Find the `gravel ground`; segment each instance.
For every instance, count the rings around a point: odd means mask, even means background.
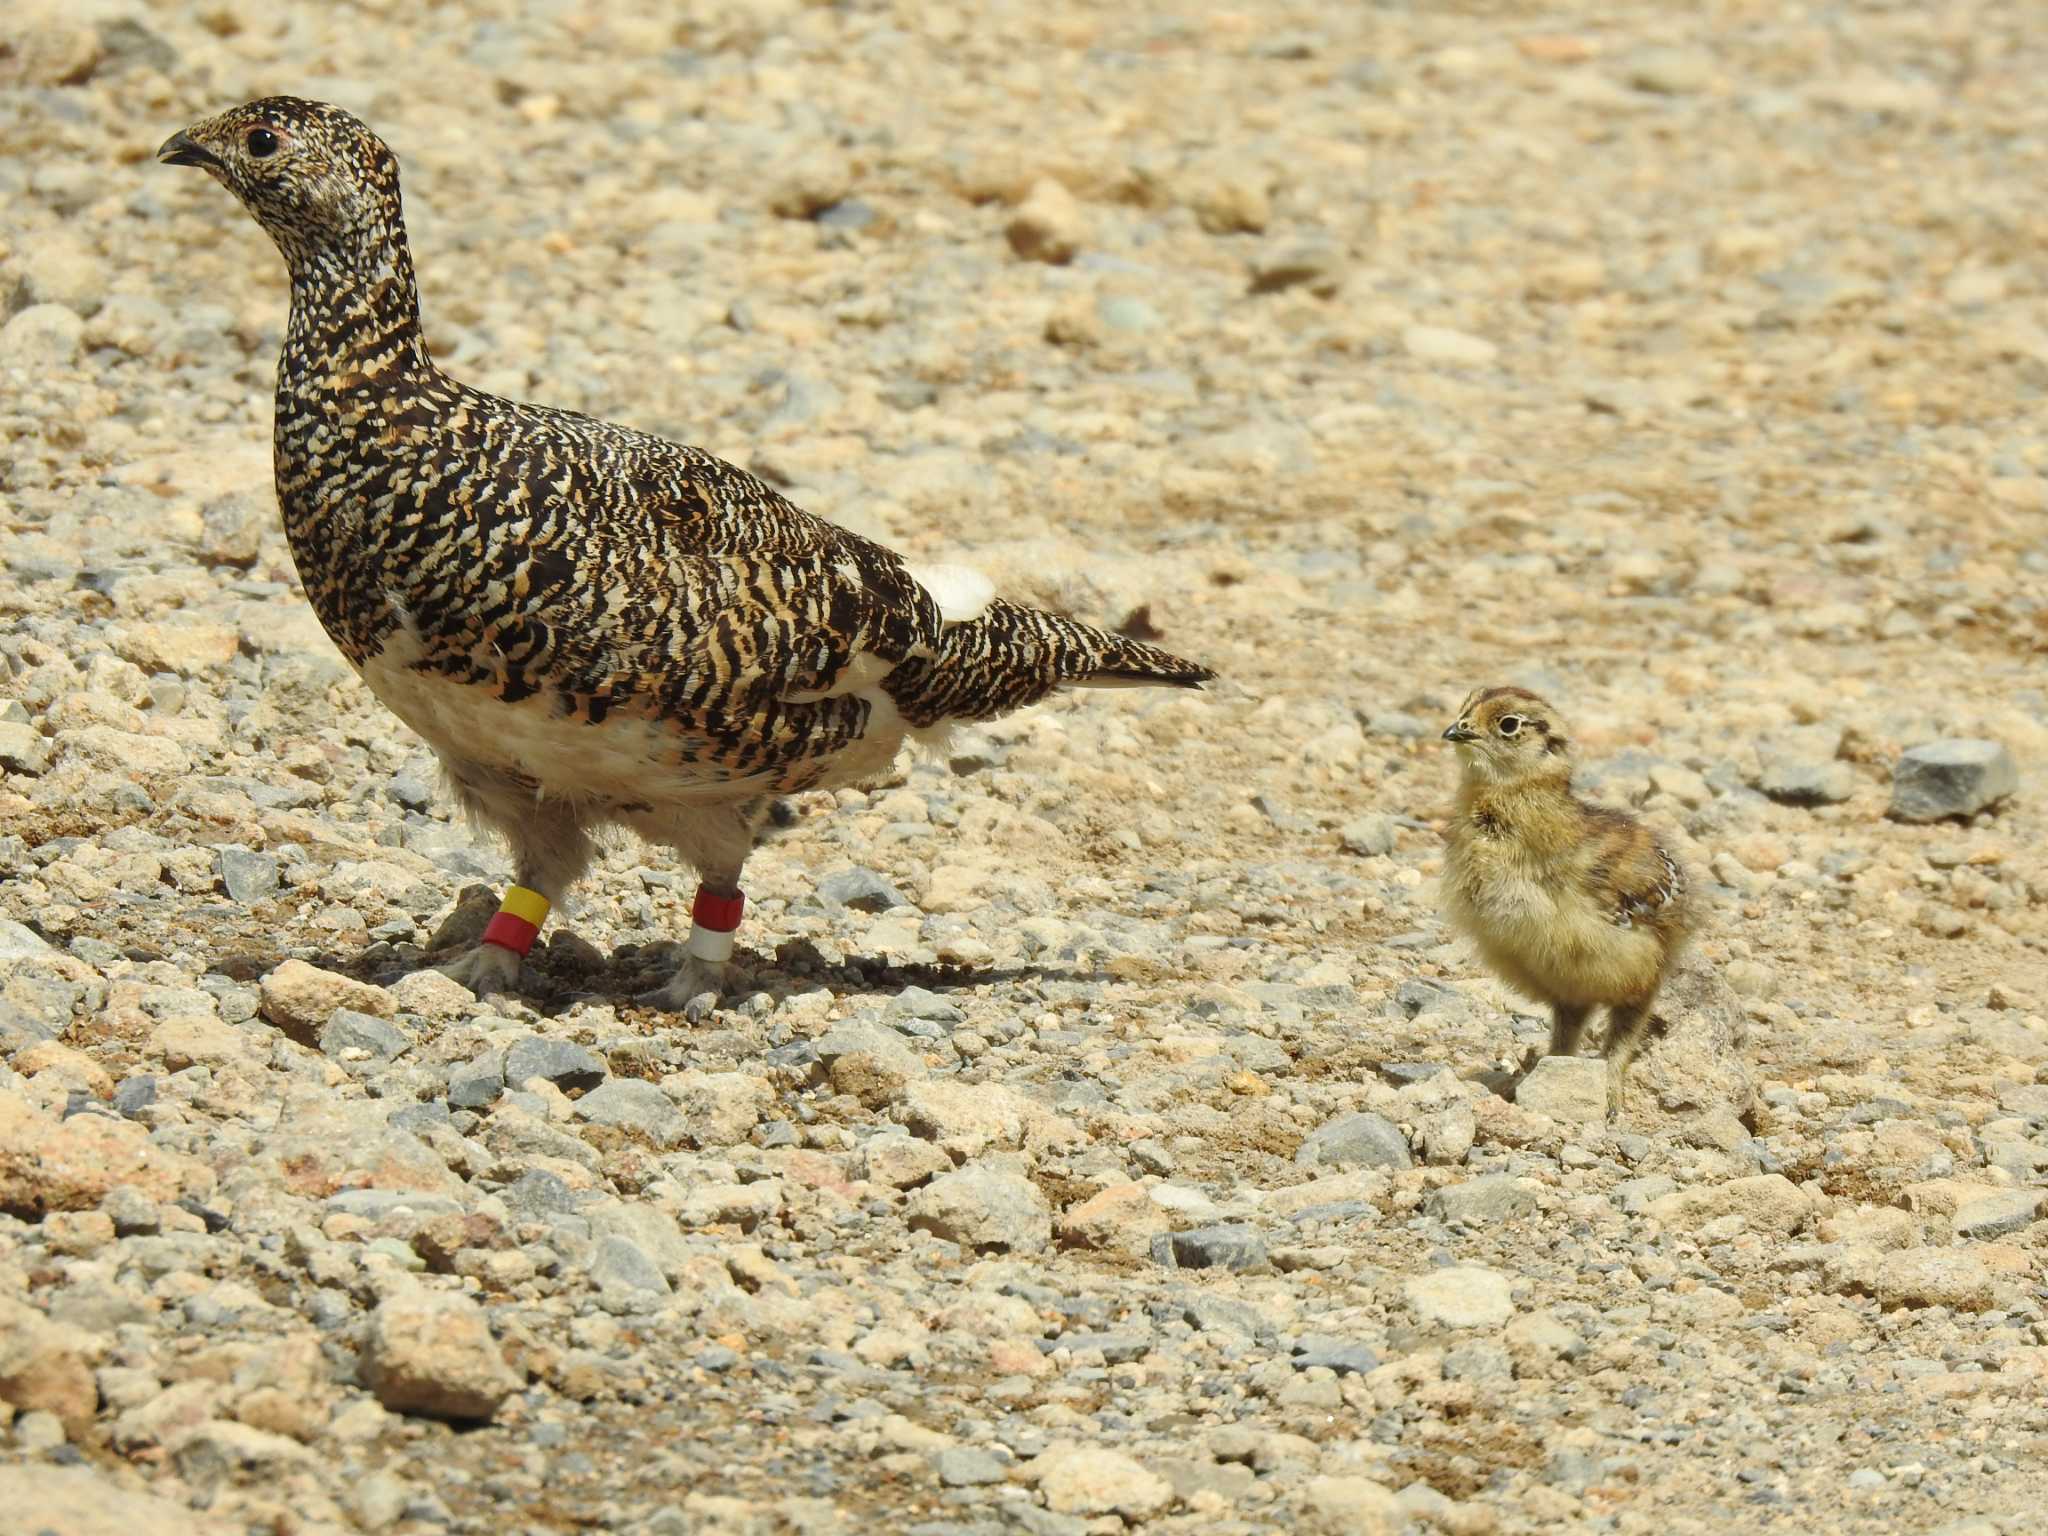
[[[1488,5],[680,3],[295,6],[16,0],[0,65],[0,1498],[29,1531],[759,1534],[2006,1532],[2034,1529],[2048,1475],[2048,683],[2047,36],[2022,6]],[[740,993],[701,1025],[635,1006],[686,928],[691,878],[638,846],[612,851],[537,952],[522,999],[477,1002],[430,963],[477,930],[507,870],[448,815],[426,754],[337,660],[300,597],[268,485],[269,380],[287,309],[280,261],[222,190],[150,158],[176,127],[274,89],[342,101],[400,152],[432,346],[468,379],[696,441],[913,555],[977,561],[1014,593],[1159,635],[1228,678],[1206,695],[1083,694],[973,733],[867,791],[808,797],[752,865]],[[1624,1122],[1598,1117],[1598,1063],[1548,1068],[1511,1104],[1503,1072],[1545,1029],[1447,936],[1434,901],[1454,765],[1435,734],[1473,684],[1536,685],[1577,723],[1593,790],[1642,809],[1702,873],[1710,922]]]

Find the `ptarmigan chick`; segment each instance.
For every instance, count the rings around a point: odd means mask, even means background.
[[[1605,1041],[1610,1115],[1620,1113],[1625,1074],[1651,1030],[1653,1000],[1696,921],[1684,869],[1643,823],[1623,812],[1587,803],[1573,795],[1570,739],[1555,709],[1535,694],[1510,686],[1475,690],[1442,737],[1456,744],[1462,767],[1442,886],[1446,913],[1452,924],[1473,940],[1485,962],[1516,990],[1552,1008],[1551,1055],[1576,1055],[1588,1016],[1599,1006],[1609,1010]]]
[[[1199,687],[1212,673],[1147,645],[1000,600],[980,574],[952,567],[910,568],[894,553],[802,511],[757,478],[701,451],[577,414],[495,397],[451,379],[427,355],[393,152],[354,117],[332,105],[273,96],[198,123],[163,144],[161,161],[201,167],[239,198],[280,249],[290,270],[291,304],[275,394],[275,474],[285,531],[308,596],[324,628],[372,691],[437,751],[466,810],[509,841],[517,882],[457,975],[478,992],[509,989],[549,909],[589,864],[594,829],[618,823],[674,848],[700,875],[686,964],[653,1001],[676,1007],[716,990],[744,904],[739,883],[762,811],[775,795],[869,779],[887,769],[907,736],[934,742],[955,722],[996,717],[1066,685]]]

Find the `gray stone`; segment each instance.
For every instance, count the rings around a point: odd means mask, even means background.
[[[1339,833],[1341,846],[1347,852],[1363,856],[1385,855],[1393,851],[1396,839],[1396,826],[1392,817],[1384,814],[1375,814],[1359,818],[1345,825]]]
[[[480,1110],[496,1102],[504,1092],[504,1051],[493,1049],[467,1063],[450,1068],[446,1098],[451,1110]]]
[[[145,1108],[157,1101],[158,1087],[155,1075],[138,1074],[123,1079],[115,1088],[111,1101],[114,1108],[125,1117],[134,1118]]]
[[[2017,766],[2005,744],[1983,739],[1945,739],[1906,750],[1894,766],[1889,817],[1905,822],[1931,822],[1947,818],[1970,816],[2017,791]]]
[[[515,1212],[531,1217],[575,1211],[578,1207],[576,1196],[565,1181],[556,1174],[540,1169],[529,1169],[502,1190],[502,1196]]]
[[[655,1296],[670,1295],[670,1286],[661,1269],[636,1243],[616,1235],[598,1237],[589,1267],[590,1278],[601,1290],[649,1293]]]
[[[1311,1168],[1320,1166],[1404,1169],[1414,1166],[1406,1136],[1385,1117],[1369,1112],[1353,1112],[1338,1117],[1315,1130],[1301,1145],[1294,1156],[1297,1165]]]
[[[1239,1223],[1221,1223],[1172,1234],[1164,1241],[1172,1265],[1187,1269],[1220,1268],[1241,1271],[1263,1267],[1268,1259],[1267,1246],[1261,1234],[1250,1225]]]
[[[948,1487],[971,1487],[1001,1483],[1007,1479],[1007,1463],[1000,1457],[989,1451],[974,1447],[956,1446],[938,1451],[933,1458],[934,1469],[941,1483]]]
[[[389,1061],[409,1048],[410,1042],[406,1035],[386,1020],[345,1008],[338,1008],[331,1014],[319,1033],[319,1049],[331,1059],[345,1060],[351,1052],[363,1052],[370,1063],[381,1064]]]
[[[1303,1336],[1294,1343],[1292,1364],[1299,1370],[1319,1366],[1326,1367],[1341,1375],[1348,1373],[1365,1374],[1376,1368],[1379,1362],[1378,1355],[1369,1347],[1356,1341],[1331,1336],[1311,1334]]]
[[[1521,1179],[1505,1174],[1483,1176],[1440,1188],[1429,1196],[1425,1204],[1425,1214],[1446,1222],[1475,1227],[1508,1220],[1533,1212],[1538,1204],[1534,1190]]]
[[[893,907],[909,905],[908,899],[883,877],[870,869],[856,866],[827,875],[819,881],[816,888],[819,898],[833,905],[872,913],[884,912]]]
[[[0,961],[5,961],[56,955],[58,951],[33,930],[14,920],[0,918]]]
[[[1967,1201],[1957,1208],[1953,1217],[1953,1230],[1958,1237],[1970,1240],[1990,1240],[2025,1230],[2039,1217],[2044,1196],[2037,1188],[2001,1192]]]
[[[575,1117],[592,1123],[633,1131],[664,1148],[676,1147],[685,1139],[687,1127],[681,1114],[660,1087],[640,1079],[619,1078],[608,1080],[585,1095],[573,1105]]]
[[[1057,1342],[1059,1346],[1075,1351],[1100,1351],[1107,1363],[1112,1365],[1128,1363],[1142,1358],[1152,1350],[1152,1341],[1147,1335],[1134,1333],[1087,1332],[1063,1334]]]
[[[228,895],[243,906],[251,906],[276,894],[280,884],[280,864],[276,855],[230,846],[217,849],[221,881]]]
[[[1760,770],[1756,788],[1776,802],[1799,806],[1839,803],[1850,799],[1857,780],[1853,767],[1836,756],[1841,740],[1840,729],[1809,727],[1775,736],[1758,746]]]
[[[537,1076],[565,1092],[593,1090],[608,1077],[608,1069],[602,1058],[577,1044],[541,1036],[531,1036],[513,1043],[505,1052],[504,1081],[516,1087]]]
[[[1203,1295],[1190,1298],[1185,1304],[1181,1314],[1184,1321],[1199,1332],[1235,1334],[1252,1341],[1271,1336],[1274,1330],[1271,1320],[1254,1306],[1225,1297]]]

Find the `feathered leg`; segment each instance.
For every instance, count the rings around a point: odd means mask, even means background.
[[[473,822],[497,832],[508,843],[513,859],[516,880],[478,945],[443,969],[479,997],[514,991],[523,961],[551,907],[562,899],[588,866],[596,852],[583,819],[571,805],[535,799],[530,789],[497,783],[450,768],[459,801]]]
[[[1592,1010],[1585,1005],[1560,1003],[1552,1004],[1553,1022],[1548,1054],[1552,1056],[1573,1056],[1578,1054],[1586,1022]]]
[[[647,839],[669,843],[701,876],[692,909],[692,923],[685,960],[670,981],[637,1000],[649,1006],[681,1012],[694,1020],[704,1018],[717,1004],[726,983],[727,967],[744,904],[740,881],[744,865],[754,845],[758,825],[769,805],[766,799],[757,799],[733,806],[700,808],[661,815],[651,813],[631,818],[632,825]]]
[[[1603,1051],[1607,1064],[1609,1117],[1618,1119],[1623,1115],[1625,1079],[1627,1069],[1640,1052],[1650,1033],[1654,1020],[1650,1011],[1651,999],[1637,1003],[1610,1007]]]

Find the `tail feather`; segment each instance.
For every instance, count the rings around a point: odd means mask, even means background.
[[[991,719],[1035,702],[1063,685],[1104,687],[1159,686],[1197,688],[1216,677],[1213,671],[1155,647],[1050,613],[997,599],[975,619],[944,628],[936,655],[915,657],[897,666],[882,684],[906,720],[918,729],[948,721]]]

